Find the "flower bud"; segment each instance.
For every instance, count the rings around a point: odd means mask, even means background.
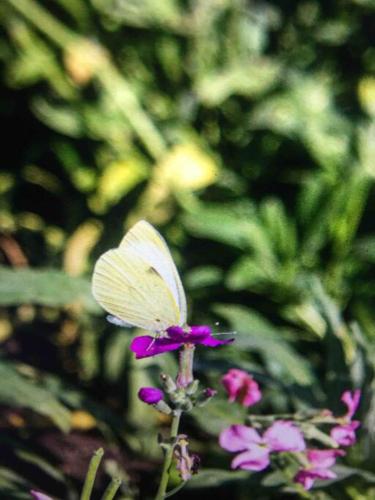
[[[160,376],[164,390],[165,390],[165,392],[169,394],[175,392],[177,388],[177,386],[175,382],[172,378],[172,377],[166,374],[161,374]]]
[[[201,407],[208,403],[217,393],[218,392],[214,389],[210,388],[206,388],[199,394],[197,398],[195,403],[196,405],[197,406]]]
[[[186,388],[186,394],[191,395],[195,394],[196,390],[197,391],[199,383],[199,380],[193,380]]]
[[[229,402],[238,401],[242,406],[247,407],[251,406],[258,402],[261,398],[262,394],[258,384],[249,373],[243,370],[234,368],[229,370],[222,378],[221,381],[229,397]]]
[[[144,387],[139,390],[138,394],[138,398],[142,401],[147,404],[154,405],[158,403],[163,399],[164,395],[163,391],[160,389],[152,387]]]

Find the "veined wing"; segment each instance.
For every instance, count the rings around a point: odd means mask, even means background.
[[[110,250],[101,256],[97,262],[94,269],[92,287],[93,295],[106,311],[127,323],[144,329],[158,331],[180,323],[180,312],[174,296],[168,284],[160,273],[131,246]]]
[[[142,220],[133,226],[124,237],[120,244],[119,248],[127,251],[131,248],[138,255],[161,276],[168,286],[174,298],[180,314],[178,322],[174,324],[182,325],[186,324],[187,314],[186,297],[178,272],[171,255],[168,247],[164,239],[156,229],[146,221]]]

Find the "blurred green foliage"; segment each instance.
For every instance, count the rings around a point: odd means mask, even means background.
[[[254,412],[293,411],[314,405],[340,412],[339,397],[344,388],[361,387],[364,395],[361,409],[362,439],[337,469],[339,479],[312,490],[310,498],[363,500],[375,498],[374,475],[375,383],[375,315],[374,308],[375,272],[374,184],[375,170],[375,50],[370,37],[375,5],[373,0],[279,2],[234,0],[53,0],[4,0],[0,6],[2,82],[0,110],[4,126],[0,183],[0,304],[4,307],[0,315],[1,433],[0,496],[9,499],[28,498],[27,491],[33,486],[59,498],[77,499],[92,451],[103,445],[105,476],[97,483],[99,493],[110,476],[123,479],[118,499],[149,498],[154,489],[160,454],[154,435],[168,423],[136,399],[138,387],[156,382],[159,370],[175,373],[176,365],[173,355],[135,362],[127,349],[132,335],[107,323],[89,293],[89,279],[96,257],[117,244],[126,229],[139,218],[145,218],[160,228],[170,245],[187,289],[191,323],[221,321],[219,330],[236,329],[238,341],[229,348],[197,352],[197,376],[218,389],[220,374],[233,365],[252,371],[263,386],[264,399]],[[225,425],[243,419],[242,409],[226,403],[222,391],[217,399],[184,422],[205,468],[179,496],[247,499],[250,489],[257,499],[287,498],[274,474],[228,473],[228,457],[218,449],[217,434]]]

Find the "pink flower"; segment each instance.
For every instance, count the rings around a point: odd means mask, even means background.
[[[333,479],[337,477],[335,473],[328,469],[335,464],[336,457],[345,455],[344,450],[328,449],[326,450],[310,449],[306,451],[306,456],[309,462],[308,466],[298,471],[294,479],[294,481],[301,484],[308,491],[313,485],[316,479],[324,480],[325,479]]]
[[[176,350],[186,344],[199,344],[211,347],[227,344],[235,339],[219,340],[213,337],[209,326],[201,325],[189,327],[189,331],[185,331],[181,326],[170,326],[160,337],[154,337],[149,335],[136,337],[131,343],[130,348],[136,355],[137,359],[154,356],[166,352]]]
[[[246,407],[252,406],[260,400],[262,396],[258,383],[253,378],[250,374],[243,370],[234,368],[229,370],[222,378],[221,381],[228,394],[230,403],[236,400],[241,404]]]
[[[352,419],[359,405],[361,395],[361,391],[358,389],[352,392],[350,391],[345,391],[341,397],[341,401],[347,406],[347,412],[341,419],[342,423],[339,425],[332,428],[329,435],[341,446],[352,446],[356,441],[356,437],[355,430],[360,426],[360,422]]]
[[[228,451],[235,452],[241,452],[233,460],[231,464],[232,469],[240,468],[247,470],[260,471],[268,467],[270,460],[270,453],[284,451],[301,451],[305,449],[305,444],[302,433],[292,422],[286,421],[277,421],[270,426],[262,436],[253,428],[243,425],[233,425],[225,429],[221,432],[219,440],[221,447]]]
[[[356,441],[356,436],[355,431],[360,425],[360,421],[352,421],[350,423],[333,427],[330,433],[331,438],[335,440],[339,445],[344,446],[352,446]]]
[[[358,389],[352,392],[350,391],[346,391],[342,394],[341,398],[341,400],[347,407],[347,412],[344,416],[350,421],[354,415],[360,403],[361,391],[362,390]]]

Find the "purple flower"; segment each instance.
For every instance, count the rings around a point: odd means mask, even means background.
[[[360,422],[352,419],[359,405],[361,395],[361,391],[358,389],[352,392],[350,391],[345,391],[341,397],[341,401],[347,406],[347,413],[340,419],[342,423],[332,428],[329,435],[341,446],[352,446],[356,441],[356,437],[355,430],[360,426]]]
[[[204,389],[203,393],[206,398],[210,398],[214,397],[217,393],[218,392],[214,389],[210,388],[205,388],[207,389]]]
[[[260,400],[262,396],[258,383],[254,380],[252,376],[245,371],[240,369],[231,369],[222,377],[221,381],[229,397],[229,402],[233,402],[236,400],[245,407],[252,406]]]
[[[139,399],[144,402],[148,404],[153,405],[158,403],[163,399],[164,395],[163,391],[160,389],[152,387],[144,387],[139,390],[138,395]]]
[[[51,497],[44,494],[35,490],[31,490],[30,493],[33,499],[36,500],[53,500]]]
[[[316,479],[324,480],[325,479],[333,479],[337,477],[335,473],[329,469],[335,464],[336,457],[345,455],[344,450],[330,449],[324,450],[310,449],[306,453],[306,457],[309,463],[305,468],[299,470],[295,476],[294,481],[301,484],[308,491],[313,485]]]
[[[214,347],[232,342],[234,339],[224,340],[218,340],[213,337],[210,327],[202,325],[200,326],[194,326],[190,327],[189,331],[185,331],[182,327],[176,326],[169,327],[163,335],[158,337],[144,336],[136,337],[131,343],[130,348],[136,355],[137,359],[154,356],[162,353],[179,349],[183,344],[199,344],[211,347]]]
[[[270,452],[293,451],[301,451],[305,449],[305,443],[301,431],[292,422],[279,420],[273,423],[265,432],[262,437],[254,428],[243,425],[233,425],[221,432],[219,440],[221,447],[232,452],[241,452],[233,460],[231,464],[232,469],[240,468],[246,470],[261,471],[268,467],[270,463]]]

